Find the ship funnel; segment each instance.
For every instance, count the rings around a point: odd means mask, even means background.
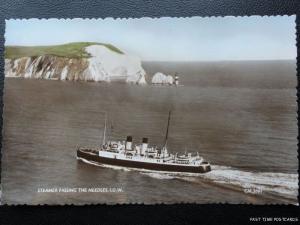
[[[148,147],[148,138],[143,138],[142,141],[142,152],[140,153],[145,154],[146,154],[146,151]]]
[[[126,143],[126,150],[131,150],[132,148],[132,136],[127,136]]]

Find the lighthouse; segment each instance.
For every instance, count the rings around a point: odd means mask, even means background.
[[[174,83],[177,87],[179,84],[179,77],[177,73],[175,73]]]

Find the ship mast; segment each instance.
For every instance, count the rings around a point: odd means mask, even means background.
[[[102,141],[102,146],[104,146],[106,141],[106,134],[107,120],[107,115],[105,111],[105,120],[104,129]]]
[[[163,148],[164,149],[168,148],[167,147],[168,134],[169,130],[170,119],[171,115],[171,111],[169,111],[169,113],[167,127],[166,133],[165,140]]]

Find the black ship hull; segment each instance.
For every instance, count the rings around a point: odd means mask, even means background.
[[[167,164],[157,164],[137,161],[125,160],[109,158],[99,156],[97,153],[93,152],[88,152],[81,150],[77,150],[77,157],[89,161],[107,165],[118,166],[129,168],[133,168],[151,170],[159,171],[174,172],[200,173],[205,173],[211,171],[211,168],[209,164],[205,164],[198,166],[173,165]]]

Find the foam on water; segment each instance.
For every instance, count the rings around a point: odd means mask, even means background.
[[[215,183],[222,184],[231,185],[236,186],[242,188],[255,188],[264,192],[267,192],[295,198],[298,193],[298,174],[277,173],[263,172],[252,172],[239,170],[231,167],[225,166],[212,165],[212,171],[202,174],[189,173],[181,172],[175,172],[155,171],[143,169],[129,168],[122,167],[118,166],[113,166],[101,164],[85,160],[86,159],[78,158],[86,163],[102,167],[126,171],[137,171],[144,175],[148,176],[155,179],[179,179],[184,180],[190,182],[198,182],[202,179],[211,181]]]
[[[174,175],[166,173],[160,172],[142,172],[142,174],[149,176],[156,179],[175,179],[176,177]]]
[[[127,171],[137,171],[144,175],[148,176],[155,179],[178,179],[183,180],[188,182],[192,182],[196,183],[201,181],[201,179],[208,180],[219,184],[232,185],[243,189],[248,188],[252,188],[266,192],[275,194],[287,197],[296,198],[298,194],[298,174],[277,173],[263,172],[256,172],[244,171],[233,168],[228,166],[224,166],[212,165],[212,171],[202,174],[189,173],[181,172],[175,172],[155,171],[143,169],[129,168],[118,166],[112,166],[108,165],[100,164],[96,162],[92,162],[81,158],[77,158],[84,162],[89,164],[112,169]]]
[[[243,188],[256,188],[264,192],[268,192],[282,195],[290,197],[295,197],[298,193],[298,174],[275,173],[265,172],[254,172],[244,171],[225,166],[220,166],[214,165],[212,167],[212,171],[204,174],[178,173],[167,173],[167,179],[175,178],[180,179],[191,182],[199,182],[199,179],[203,179],[211,181],[216,183],[223,184],[227,184],[237,186]],[[161,179],[165,179],[165,176],[161,176],[159,171],[158,173],[144,173],[154,178]]]
[[[90,161],[80,157],[78,157],[76,158],[84,162],[85,163],[96,166],[101,167],[113,169],[117,170],[130,171],[131,171],[131,169],[123,167],[118,166],[114,166],[110,165],[101,164],[97,162]]]

